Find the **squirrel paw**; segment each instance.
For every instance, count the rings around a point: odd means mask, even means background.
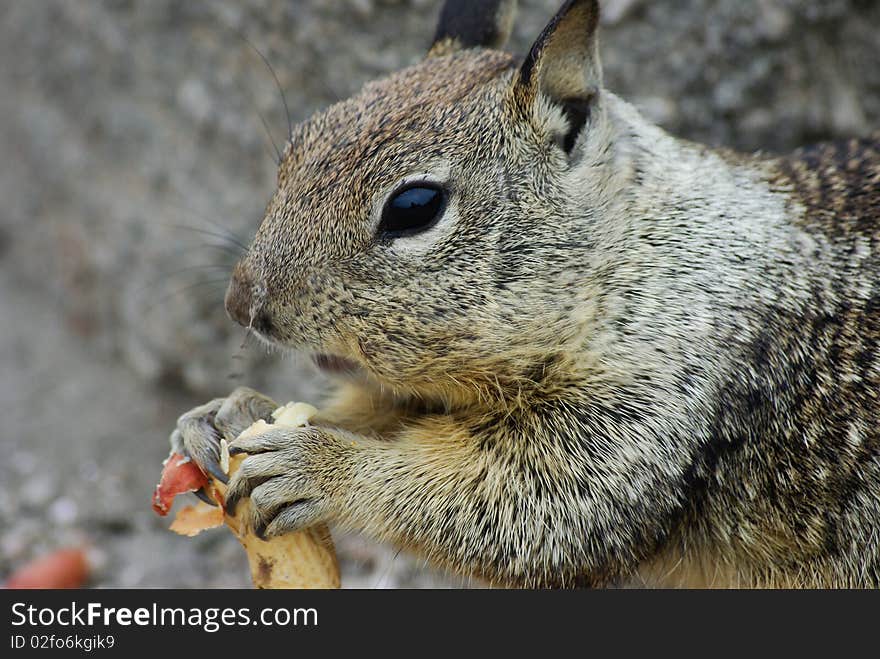
[[[219,465],[221,437],[230,442],[243,430],[259,419],[271,420],[271,413],[277,408],[277,404],[269,398],[249,388],[239,386],[227,398],[217,398],[204,405],[195,408],[179,417],[176,428],[170,436],[171,451],[189,457],[205,472],[225,483],[229,479]],[[202,492],[199,498],[206,499]]]
[[[300,428],[280,428],[236,441],[230,446],[230,454],[247,453],[239,468],[229,482],[226,497],[227,510],[233,513],[238,502],[247,497],[251,498],[250,523],[256,534],[263,539],[302,529],[326,520],[328,509],[326,491],[323,485],[333,476],[328,472],[336,462],[332,447],[340,447],[341,443],[326,429],[312,426]]]

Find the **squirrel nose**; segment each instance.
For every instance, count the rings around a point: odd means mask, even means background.
[[[276,329],[269,311],[264,307],[262,298],[257,299],[254,282],[240,262],[234,269],[225,297],[225,307],[230,317],[244,327],[255,330],[269,337]]]
[[[252,321],[254,309],[254,289],[251,279],[247,277],[239,264],[235,268],[225,295],[225,307],[228,314],[233,320],[245,327],[249,327]]]

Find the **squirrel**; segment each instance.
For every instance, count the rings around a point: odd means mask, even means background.
[[[435,565],[503,587],[595,587],[621,585],[734,587],[880,587],[880,136],[808,147],[786,156],[748,155],[688,142],[665,133],[604,87],[597,39],[598,1],[566,0],[523,58],[502,51],[513,25],[515,1],[446,1],[433,43],[424,60],[376,82],[295,127],[283,154],[275,192],[249,250],[234,268],[224,304],[230,316],[271,346],[306,352],[337,380],[334,392],[313,425],[234,440],[239,432],[277,407],[274,401],[246,387],[182,415],[171,437],[172,446],[216,475],[220,437],[248,456],[228,485],[228,507],[250,496],[253,528],[265,538],[327,521],[420,554]]]

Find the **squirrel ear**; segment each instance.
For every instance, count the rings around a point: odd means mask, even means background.
[[[446,0],[441,11],[433,43],[428,53],[428,57],[443,55],[459,50],[478,47],[500,49],[506,44],[512,30],[517,5],[516,0]]]
[[[566,143],[572,143],[589,115],[590,106],[602,84],[602,73],[598,50],[597,30],[599,19],[599,0],[567,0],[542,32],[531,48],[522,65],[515,83],[515,97],[519,106],[524,110],[530,111],[539,93],[543,93],[552,101],[562,106],[571,124],[570,136],[566,136]]]

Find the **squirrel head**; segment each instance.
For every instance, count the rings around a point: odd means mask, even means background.
[[[510,34],[515,2],[448,0],[442,11],[433,46],[422,62],[364,87],[358,95],[332,106],[294,128],[278,173],[277,188],[248,254],[236,265],[225,302],[231,316],[272,344],[338,357],[324,362],[354,364],[387,387],[426,397],[452,398],[533,377],[574,330],[575,282],[568,279],[582,239],[577,229],[604,203],[601,182],[609,161],[596,33],[598,14],[597,0],[567,0],[521,61],[499,50]]]

